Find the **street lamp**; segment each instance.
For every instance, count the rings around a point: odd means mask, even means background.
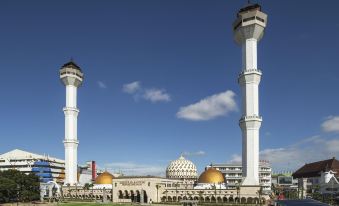
[[[236,187],[238,200],[237,203],[240,203],[240,187],[238,182],[236,182]]]
[[[157,201],[159,204],[158,195],[158,191],[160,187],[161,189],[161,186],[157,184],[156,186],[157,192]]]

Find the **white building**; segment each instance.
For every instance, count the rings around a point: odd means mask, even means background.
[[[243,176],[242,166],[241,163],[237,163],[239,164],[215,164],[206,166],[206,168],[212,167],[218,170],[224,174],[225,180],[226,185],[228,189],[234,189],[238,186],[240,186]],[[263,191],[267,192],[271,191],[271,187],[272,179],[271,177],[272,171],[271,167],[269,163],[264,161],[260,161],[258,170],[259,172],[259,182],[263,189]]]
[[[0,155],[0,171],[12,169],[18,170],[27,174],[30,173],[34,173],[39,177],[41,182],[56,181],[54,182],[62,183],[64,179],[65,171],[64,173],[65,165],[65,161],[60,159],[55,158],[48,155],[40,155],[17,149],[8,152]]]

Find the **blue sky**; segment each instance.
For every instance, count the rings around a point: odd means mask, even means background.
[[[0,153],[17,148],[63,158],[64,118],[62,110],[65,103],[65,87],[59,82],[58,69],[72,57],[81,67],[86,77],[78,94],[79,120],[78,137],[80,141],[78,153],[80,163],[90,160],[96,160],[100,167],[128,173],[153,174],[163,173],[167,164],[184,152],[197,166],[200,172],[206,164],[237,161],[241,152],[241,132],[239,126],[241,95],[237,80],[241,65],[241,49],[233,42],[232,24],[238,11],[247,1],[197,0],[143,0],[119,0],[113,1],[0,1],[0,68],[1,72],[0,91]],[[268,15],[268,24],[265,35],[258,48],[258,64],[263,73],[260,89],[260,110],[263,117],[260,140],[261,158],[270,160],[275,170],[290,170],[310,161],[325,159],[339,154],[339,91],[339,55],[339,20],[337,15],[338,1],[330,0],[321,3],[313,0],[294,1],[290,0],[278,1],[258,0]],[[206,105],[196,104],[205,98]],[[210,108],[202,113],[201,107]]]

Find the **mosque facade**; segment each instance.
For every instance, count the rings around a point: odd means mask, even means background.
[[[269,197],[259,191],[256,196],[243,190],[239,187],[228,188],[226,182],[224,174],[214,167],[207,167],[198,177],[195,164],[181,156],[178,160],[171,161],[166,170],[167,177],[147,176],[121,176],[117,177],[106,171],[96,177],[93,186],[88,188],[80,186],[70,186],[62,188],[64,199],[72,198],[102,201],[111,201],[117,203],[152,203],[179,202],[183,200],[189,200],[210,203],[235,203],[239,202],[246,203],[253,203],[266,202]]]

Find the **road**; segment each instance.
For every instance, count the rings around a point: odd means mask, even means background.
[[[310,199],[307,199],[303,200],[283,200],[275,201],[278,203],[277,206],[305,206],[303,205],[307,206],[309,205],[310,206],[330,206],[327,204],[323,203]]]

